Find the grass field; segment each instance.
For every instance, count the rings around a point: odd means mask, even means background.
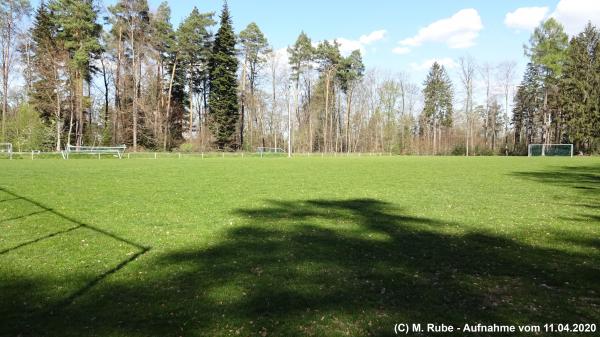
[[[0,336],[392,336],[394,323],[410,322],[527,324],[540,323],[600,323],[600,158],[533,158],[365,157],[361,158],[256,158],[133,160],[0,160]]]

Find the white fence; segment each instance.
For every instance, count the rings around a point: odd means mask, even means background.
[[[287,153],[268,153],[246,152],[127,152],[122,154],[122,159],[137,160],[135,159],[146,160],[171,159],[212,159],[243,158],[287,158]],[[293,157],[335,158],[336,157],[373,157],[396,156],[396,154],[379,152],[375,153],[321,153],[299,152],[293,154]],[[64,159],[64,152],[45,152],[37,151],[19,152],[12,152],[12,159],[27,159],[31,160],[44,159]],[[70,152],[69,158],[74,159],[119,159],[112,153],[84,153]]]

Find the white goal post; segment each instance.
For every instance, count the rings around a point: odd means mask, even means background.
[[[285,152],[284,150],[280,148],[268,147],[257,147],[257,154],[258,152],[261,156],[264,154],[284,154]]]
[[[121,159],[126,148],[126,145],[114,146],[115,147],[103,146],[76,146],[68,144],[62,152],[63,159],[69,159],[69,154],[89,154],[93,155],[110,154],[114,155]]]
[[[6,154],[10,160],[11,159],[12,159],[13,150],[12,149],[12,144],[10,143],[0,143],[0,154]]]
[[[528,157],[537,156],[568,156],[573,157],[574,149],[572,144],[530,144],[528,147]]]

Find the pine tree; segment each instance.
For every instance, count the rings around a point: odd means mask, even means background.
[[[232,23],[227,3],[225,3],[220,17],[220,27],[216,35],[209,63],[210,83],[209,108],[211,119],[210,127],[216,140],[217,147],[222,150],[234,150],[239,147],[235,139],[236,128],[239,118],[237,84],[237,75],[238,62],[235,49],[236,37],[233,30]]]
[[[297,83],[297,87],[300,78],[305,71],[310,67],[310,62],[313,60],[315,51],[312,45],[311,39],[303,32],[301,32],[293,46],[288,48],[289,58],[289,63],[291,67],[291,79]]]
[[[170,109],[170,99],[168,96],[168,89],[171,79],[172,69],[175,59],[174,55],[177,48],[175,33],[170,22],[171,16],[171,10],[167,2],[163,1],[159,6],[156,11],[150,18],[150,25],[152,29],[152,33],[150,39],[150,43],[155,52],[154,58],[156,63],[156,77],[154,85],[155,91],[153,91],[156,112],[154,116],[154,136],[157,147],[162,143],[163,152],[172,144],[170,135],[178,131],[170,128],[172,122],[170,113],[166,116],[167,105]]]
[[[92,76],[97,70],[93,62],[102,53],[102,47],[99,41],[102,28],[97,22],[97,11],[91,0],[80,1],[76,0],[56,0],[48,5],[54,13],[55,24],[58,28],[57,39],[59,39],[68,53],[69,80],[71,91],[72,110],[69,120],[69,131],[67,138],[69,143],[74,122],[76,126],[75,132],[77,145],[83,145],[84,128],[88,119],[85,115],[85,110],[90,108],[90,98],[85,95],[85,84],[90,85]]]
[[[62,87],[64,83],[61,79],[64,71],[62,64],[66,58],[65,52],[60,40],[56,38],[58,32],[58,28],[55,24],[55,20],[47,5],[42,1],[36,11],[32,27],[30,31],[32,42],[31,52],[32,56],[31,70],[32,74],[32,91],[30,97],[30,101],[46,124],[54,124],[56,132],[55,137],[55,150],[60,152],[63,129],[62,98]]]
[[[600,89],[598,85],[600,81],[600,75],[597,70],[600,50],[600,31],[589,22],[583,32],[572,39],[566,54],[563,75],[560,81],[562,107],[567,126],[569,140],[575,144],[576,149],[586,150],[590,149],[600,127],[598,123],[598,116],[600,112]]]
[[[31,95],[31,103],[33,103],[44,121],[49,122],[54,113],[53,98],[56,88],[53,84],[55,76],[51,69],[56,65],[48,59],[56,54],[57,50],[55,35],[56,37],[56,28],[46,4],[42,2],[35,12],[31,34],[33,42],[32,48],[33,84],[33,91]]]
[[[133,146],[133,151],[137,151],[138,141],[141,137],[138,136],[139,131],[144,129],[144,122],[140,106],[142,66],[149,50],[146,46],[151,42],[151,31],[149,6],[147,0],[120,0],[113,6],[109,7],[112,17],[112,33],[117,46],[117,92],[121,92],[116,100],[117,109],[124,110],[130,109],[131,119],[131,142]],[[123,125],[122,129],[127,129],[127,125]],[[147,140],[142,137],[142,141]]]
[[[190,98],[186,88],[187,81],[185,68],[181,66],[178,50],[176,44],[169,54],[166,61],[166,67],[168,71],[168,79],[167,100],[165,124],[165,135],[163,146],[163,150],[168,150],[175,146],[178,146],[183,140],[184,121],[186,112],[186,107],[189,102]]]
[[[424,83],[425,88],[423,89],[424,105],[422,113],[424,122],[427,123],[433,134],[433,153],[436,154],[439,148],[442,127],[452,127],[452,119],[453,105],[452,107],[453,94],[452,83],[448,76],[444,67],[435,61],[430,70]]]
[[[523,79],[515,97],[515,105],[513,109],[513,115],[512,122],[515,128],[515,146],[520,145],[523,149],[532,142],[536,141],[544,122],[540,111],[543,107],[544,96],[543,79],[540,66],[530,63],[527,66]]]
[[[530,39],[530,46],[525,48],[525,54],[530,57],[533,64],[540,67],[543,80],[544,98],[540,112],[543,123],[542,142],[549,143],[554,139],[555,142],[559,142],[561,137],[562,118],[558,100],[559,94],[558,81],[563,72],[563,68],[565,57],[565,53],[568,46],[568,35],[564,32],[564,28],[555,18],[550,18],[542,23],[534,31]]]
[[[330,112],[330,107],[335,100],[330,99],[335,96],[334,87],[332,83],[336,77],[337,72],[342,59],[339,49],[339,45],[336,40],[332,43],[326,40],[318,45],[316,52],[316,60],[319,65],[319,70],[321,74],[320,79],[323,83],[324,91],[324,104],[323,147],[325,152],[328,152],[334,139],[327,139],[333,137],[334,119],[334,114]]]
[[[240,129],[240,142],[242,146],[244,142],[245,107],[247,104],[247,96],[246,89],[249,89],[249,97],[250,119],[247,123],[251,126],[254,123],[252,119],[256,119],[255,91],[257,83],[257,79],[260,69],[266,61],[265,55],[270,52],[268,41],[256,23],[252,22],[239,34],[239,38],[241,46],[241,52],[243,56],[244,64],[242,72],[241,112]],[[265,141],[263,137],[261,146],[265,147]],[[246,82],[248,82],[248,88],[246,88]],[[252,137],[252,128],[250,131]],[[249,144],[252,145],[252,139]]]
[[[209,27],[215,24],[212,13],[200,13],[198,9],[194,7],[191,13],[181,24],[177,32],[177,50],[182,71],[184,75],[185,85],[187,88],[187,93],[189,106],[188,113],[188,130],[190,137],[192,136],[193,118],[195,114],[193,95],[203,95],[208,88],[206,88],[208,73],[208,68],[209,44],[212,37],[208,30]]]
[[[491,137],[492,145],[492,151],[494,151],[496,147],[497,142],[499,133],[501,132],[503,128],[504,122],[502,114],[502,106],[498,102],[496,98],[494,98],[489,106],[489,109],[487,117],[488,119],[487,123]]]
[[[350,134],[350,121],[352,100],[355,84],[362,78],[365,69],[360,51],[361,50],[355,50],[347,57],[343,58],[338,69],[338,77],[340,82],[340,86],[346,97],[346,126],[345,131],[346,149],[347,153],[351,151]]]
[[[260,69],[265,62],[265,54],[270,52],[268,41],[256,23],[252,22],[240,33],[239,39],[240,37],[241,50],[244,56],[244,58],[247,64],[247,74],[250,91],[253,92],[256,86],[257,77]]]
[[[307,73],[311,70],[311,65],[315,55],[315,51],[312,45],[311,39],[302,31],[298,37],[295,43],[292,47],[288,47],[289,60],[288,60],[291,70],[290,78],[295,84],[294,112],[300,121],[301,117],[300,110],[301,105],[300,100],[300,81],[303,75]],[[291,144],[293,137],[291,112],[288,116],[288,155],[291,155]],[[308,126],[310,137],[312,136],[312,120],[309,110],[308,119]],[[310,85],[307,85],[307,98],[308,102],[307,106],[310,106]],[[299,130],[302,125],[298,125]]]
[[[522,134],[524,127],[524,119],[526,111],[526,105],[525,90],[522,85],[518,87],[514,97],[513,114],[512,112],[511,123],[513,125],[514,133],[514,146],[513,151],[517,151],[521,144],[523,139]]]

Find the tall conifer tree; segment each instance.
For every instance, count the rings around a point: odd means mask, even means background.
[[[450,127],[452,124],[452,115],[453,105],[452,107],[453,93],[452,84],[443,66],[436,62],[432,66],[424,84],[423,94],[424,98],[423,117],[432,129],[433,133],[433,150],[434,154],[438,152],[441,135],[441,131],[442,127]]]
[[[220,18],[220,27],[216,35],[209,64],[210,82],[209,107],[209,112],[212,119],[210,126],[216,141],[217,148],[224,150],[234,150],[240,146],[235,138],[236,129],[239,118],[237,84],[237,74],[238,62],[235,49],[236,37],[233,30],[232,23],[227,3],[225,3]]]
[[[574,142],[577,149],[590,148],[593,142],[593,138],[600,136],[600,89],[598,85],[600,81],[600,76],[598,72],[600,47],[600,34],[597,28],[589,23],[582,32],[572,39],[566,54],[563,75],[560,81],[561,93],[561,104],[566,122],[570,142]]]

